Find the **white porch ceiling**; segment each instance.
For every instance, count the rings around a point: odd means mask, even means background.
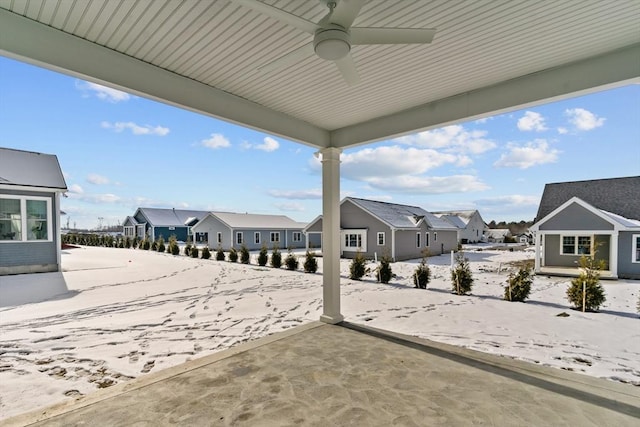
[[[605,88],[640,80],[640,0],[567,0],[549,1],[517,0],[455,1],[370,0],[362,9],[353,26],[437,28],[435,39],[430,45],[353,46],[352,53],[361,78],[360,85],[348,87],[333,64],[313,56],[287,69],[266,73],[256,69],[311,40],[308,34],[226,0],[0,0],[0,54],[24,61],[318,147],[347,147]],[[326,12],[325,6],[318,0],[267,0],[263,1],[316,23]]]

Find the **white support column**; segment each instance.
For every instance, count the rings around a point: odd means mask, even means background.
[[[541,231],[537,231],[535,234],[535,265],[534,272],[539,272],[540,270],[540,266],[541,248],[540,246],[541,242]]]
[[[610,244],[609,267],[609,271],[613,277],[617,278],[618,253],[618,232],[614,231],[610,237]]]
[[[342,150],[330,147],[321,150],[322,160],[322,184],[323,218],[322,224],[323,240],[322,244],[323,256],[323,313],[320,318],[322,322],[333,324],[339,323],[344,319],[340,312],[340,209],[339,205],[340,199],[340,155]]]

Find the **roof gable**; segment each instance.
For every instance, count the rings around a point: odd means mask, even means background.
[[[187,210],[160,208],[149,208],[139,207],[136,213],[141,213],[146,218],[148,222],[154,226],[175,226],[184,227],[189,218],[204,218],[210,211]]]
[[[640,176],[604,179],[546,184],[535,220],[540,221],[571,198],[576,197],[594,207],[629,219],[640,220]]]
[[[390,226],[394,228],[419,228],[422,220],[429,226],[434,229],[449,229],[454,230],[457,228],[445,220],[437,217],[431,213],[419,207],[357,198],[347,197],[341,203],[349,201],[377,218]]]
[[[576,204],[582,207],[594,215],[611,224],[615,230],[622,228],[626,225],[620,221],[612,217],[611,214],[597,208],[577,197],[573,197],[568,200],[543,218],[531,226],[530,230],[539,231],[541,226],[555,217],[571,205]]]
[[[15,186],[36,187],[42,189],[50,189],[60,191],[66,191],[67,187],[57,157],[54,155],[4,148],[0,148],[0,185],[5,186]]]

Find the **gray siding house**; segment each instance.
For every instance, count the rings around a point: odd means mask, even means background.
[[[240,249],[243,244],[250,250],[259,250],[263,245],[269,248],[277,246],[281,249],[291,248],[296,249],[305,248],[306,240],[302,231],[306,223],[301,223],[283,215],[272,215],[220,212],[210,212],[192,227],[194,233],[208,235],[208,247],[215,248],[220,247],[226,250],[231,248]]]
[[[434,215],[418,207],[347,197],[340,203],[341,243],[341,252],[343,257],[352,258],[358,250],[367,258],[380,257],[387,254],[395,261],[420,258],[426,249],[431,256],[446,253],[457,248],[457,228],[449,222]],[[320,215],[304,229],[310,243],[316,244],[321,243],[322,218]]]
[[[473,243],[477,243],[485,240],[484,235],[485,223],[478,210],[463,210],[459,211],[449,211],[431,212],[436,216],[447,220],[458,228],[458,242],[462,244]]]
[[[141,207],[136,210],[133,216],[128,216],[123,223],[123,235],[130,237],[136,236],[142,240],[147,234],[152,241],[162,236],[166,242],[170,236],[174,235],[178,241],[185,241],[192,236],[192,232],[191,227],[199,220],[205,217],[209,212],[207,211],[160,208],[147,208]],[[206,241],[206,236],[196,235],[196,241]]]
[[[57,157],[52,155],[4,148],[0,148],[0,275],[61,271],[60,208],[60,194],[66,192],[67,187]]]
[[[602,272],[602,278],[623,278],[640,279],[640,177],[631,177],[553,184],[546,184],[537,216],[538,220],[531,228],[535,235],[536,261],[536,273],[574,276],[578,274],[577,262],[582,255],[594,255],[596,259],[605,260],[606,271]]]

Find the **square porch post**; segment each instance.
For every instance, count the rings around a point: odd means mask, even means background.
[[[323,239],[322,245],[323,259],[323,313],[320,318],[322,322],[333,324],[341,322],[344,318],[340,312],[340,209],[339,205],[340,199],[340,155],[342,150],[332,147],[328,147],[319,151],[322,156],[322,192],[323,210],[322,233]]]

